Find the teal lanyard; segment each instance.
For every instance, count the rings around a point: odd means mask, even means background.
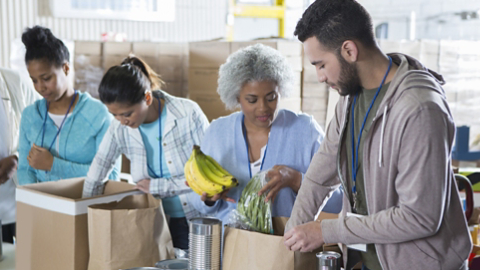
[[[147,166],[149,170],[155,178],[162,178],[163,176],[163,166],[162,161],[163,163],[162,156],[162,137],[161,116],[161,103],[159,98],[157,97],[158,103],[159,101],[158,114],[159,136],[159,151],[160,171],[160,175],[157,175],[147,162]]]
[[[252,174],[249,153],[249,148],[247,138],[246,130],[245,126],[244,121],[245,116],[243,114],[242,123],[242,129],[247,152],[247,158],[249,171],[250,179],[252,178]],[[260,170],[261,171],[263,167],[265,159],[267,153],[268,145],[268,140],[267,142],[267,146],[266,144],[265,149],[261,165]]]
[[[388,68],[380,85],[377,90],[375,95],[368,109],[363,121],[359,134],[357,141],[358,141],[356,145],[355,144],[354,116],[354,112],[356,101],[359,94],[355,95],[354,100],[352,105],[351,122],[351,134],[352,156],[352,165],[353,185],[352,190],[353,194],[356,194],[356,183],[358,167],[358,155],[360,142],[367,118],[380,91],[384,84],[392,65],[392,59],[389,55],[389,64]]]
[[[48,151],[51,151],[51,149],[53,146],[60,132],[67,117],[76,98],[77,92],[76,90],[72,99],[72,100],[66,113],[63,119],[53,140],[48,149]],[[46,122],[48,114],[49,104],[47,101],[46,107],[46,111],[43,124],[42,133],[42,138],[41,145],[43,148],[46,126]]]

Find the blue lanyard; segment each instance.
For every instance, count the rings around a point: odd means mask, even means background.
[[[248,166],[249,170],[250,180],[252,177],[251,164],[249,154],[249,148],[247,140],[246,128],[245,127],[244,120],[245,116],[243,114],[242,121],[242,127],[247,153]],[[267,145],[266,145],[262,161],[260,169],[260,171],[262,170],[267,152],[268,146],[268,139],[267,141]]]
[[[147,166],[150,171],[155,178],[161,178],[163,177],[162,150],[162,137],[161,116],[161,103],[159,98],[157,96],[158,104],[159,102],[158,111],[159,118],[158,116],[159,134],[159,152],[160,170],[160,176],[157,175],[147,162]]]
[[[75,89],[74,95],[67,111],[65,115],[51,144],[49,148],[47,149],[50,151],[54,144],[59,134],[68,115],[75,100],[77,95],[77,91]],[[46,128],[46,122],[48,114],[49,103],[47,101],[46,107],[46,111],[43,124],[42,139],[41,145],[43,148],[45,132]]]
[[[355,146],[354,114],[355,105],[358,94],[354,96],[354,100],[352,105],[351,122],[351,133],[352,155],[352,165],[353,185],[352,190],[353,194],[356,194],[356,182],[358,167],[358,155],[360,142],[363,130],[367,119],[371,109],[380,91],[383,86],[392,65],[392,60],[389,55],[389,65],[386,73],[369,107],[365,116],[359,133],[358,140],[357,144]]]

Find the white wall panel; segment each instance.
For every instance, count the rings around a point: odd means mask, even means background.
[[[101,33],[108,32],[125,32],[129,41],[150,41],[187,42],[212,39],[225,36],[225,23],[227,4],[227,0],[176,0],[176,20],[172,22],[140,22],[113,20],[89,19],[75,19],[55,18],[48,16],[49,12],[45,5],[49,5],[47,0],[0,0],[0,67],[10,67],[10,47],[13,40],[20,37],[26,27],[31,27],[37,24],[50,28],[57,37],[70,40],[101,40]]]

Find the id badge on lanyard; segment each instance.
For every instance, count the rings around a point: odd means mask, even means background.
[[[366,252],[367,250],[367,245],[365,244],[351,244],[346,246],[348,247],[348,248],[356,250],[363,252]],[[356,214],[355,213],[347,212],[347,217],[355,217],[359,218],[364,217],[364,215]]]

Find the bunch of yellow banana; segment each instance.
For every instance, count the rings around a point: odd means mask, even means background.
[[[188,184],[193,191],[202,196],[204,192],[210,197],[220,193],[227,189],[238,186],[238,181],[210,156],[206,155],[201,151],[199,146],[195,145],[191,155],[184,167],[184,173]]]

